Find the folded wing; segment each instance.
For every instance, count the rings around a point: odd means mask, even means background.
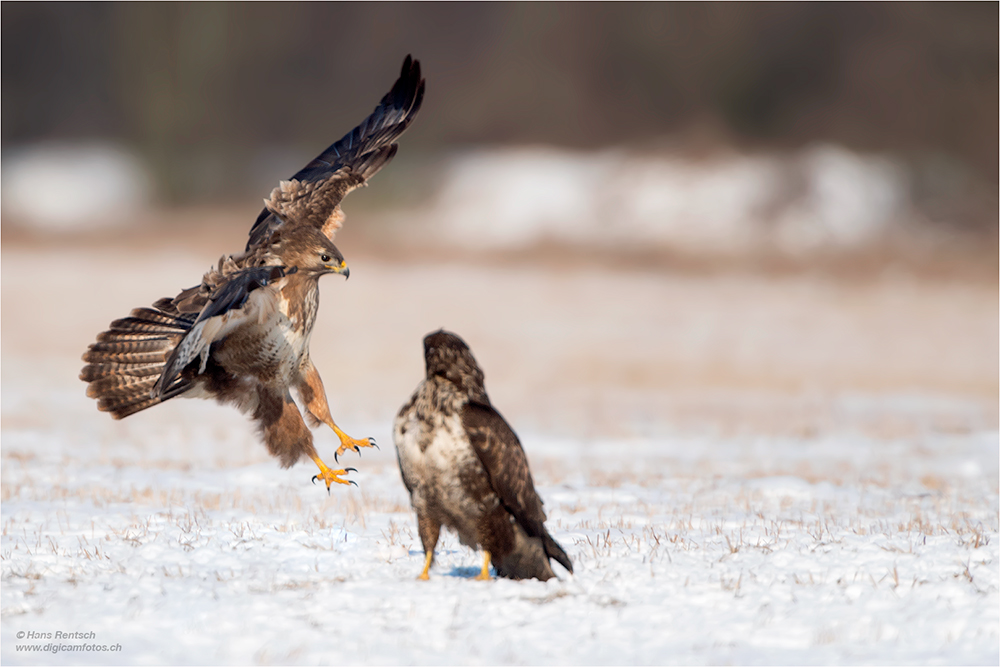
[[[572,565],[566,553],[552,538],[544,526],[545,516],[542,501],[535,490],[526,455],[515,433],[501,415],[492,406],[470,401],[462,409],[462,421],[474,450],[486,471],[493,489],[504,506],[530,536],[540,538],[546,553],[572,572]]]

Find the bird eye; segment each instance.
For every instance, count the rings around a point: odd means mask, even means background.
[[[323,253],[321,256],[321,260],[325,263],[329,262],[331,261],[331,257],[328,253]]]

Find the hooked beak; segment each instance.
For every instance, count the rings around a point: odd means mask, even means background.
[[[327,265],[327,269],[334,273],[341,275],[348,279],[350,275],[350,270],[345,261],[341,261],[340,266],[334,265]]]

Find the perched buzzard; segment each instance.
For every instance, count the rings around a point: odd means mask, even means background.
[[[329,272],[349,276],[348,266],[332,240],[344,217],[339,204],[346,194],[365,183],[392,159],[398,147],[395,141],[413,121],[421,106],[425,87],[418,62],[406,56],[399,79],[368,118],[273,191],[251,229],[244,253],[222,257],[197,286],[133,311],[129,317],[114,321],[82,357],[87,363],[79,377],[89,384],[86,394],[98,400],[98,408],[119,419],[177,396],[208,398],[235,405],[257,422],[268,450],[287,468],[306,455],[320,467],[317,478],[330,483],[353,483],[341,478],[351,469],[332,470],[318,457],[311,433],[290,393],[294,388],[313,426],[323,422],[332,428],[342,443],[334,455],[375,445],[372,439],[357,440],[348,436],[333,422],[321,379],[309,356],[309,343],[319,304],[318,279]]]
[[[491,404],[484,388],[484,376],[466,343],[456,335],[440,330],[424,337],[426,376],[408,403],[403,406],[395,420],[394,437],[401,474],[417,516],[419,534],[427,557],[420,579],[427,579],[442,524],[456,531],[463,545],[484,548],[485,558],[479,579],[488,579],[491,559],[498,575],[518,579],[534,577],[544,581],[555,576],[548,560],[552,557],[572,573],[572,561],[546,530],[543,504],[535,490],[524,450],[512,429]]]

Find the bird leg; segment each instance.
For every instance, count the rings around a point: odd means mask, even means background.
[[[432,514],[425,510],[417,509],[418,532],[425,552],[425,565],[423,571],[418,577],[419,580],[429,580],[429,571],[434,559],[434,551],[440,535],[441,523],[434,519]]]
[[[283,467],[291,467],[304,455],[312,459],[319,468],[320,473],[313,477],[313,483],[318,478],[324,481],[329,492],[331,483],[357,484],[341,478],[354,469],[331,470],[318,456],[313,443],[313,437],[291,395],[287,390],[283,392],[270,390],[265,387],[258,390],[258,405],[253,416],[260,424],[265,443],[270,453],[279,458]]]
[[[317,456],[312,457],[319,468],[320,472],[312,478],[313,484],[317,479],[324,480],[329,494],[331,483],[337,483],[346,485],[351,484],[358,486],[353,480],[342,479],[341,477],[351,471],[357,471],[353,468],[347,468],[339,470],[332,470]]]
[[[350,437],[336,425],[331,416],[323,384],[318,372],[312,362],[307,360],[306,364],[301,370],[302,380],[296,385],[307,411],[315,420],[330,427],[342,443],[335,453],[335,460],[339,460],[339,456],[349,449],[360,454],[360,447],[373,447],[378,448],[373,438],[357,439]]]
[[[432,563],[433,559],[433,551],[429,551],[426,555],[424,568],[422,572],[418,577],[418,580],[422,580],[425,581],[429,580],[429,569]]]
[[[491,579],[489,571],[490,564],[491,560],[491,556],[489,551],[485,551],[485,556],[483,565],[480,574],[475,577],[476,580],[480,580],[487,581]]]

